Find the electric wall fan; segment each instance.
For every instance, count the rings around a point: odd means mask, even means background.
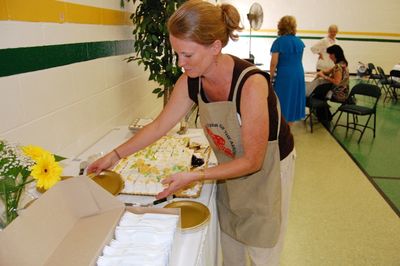
[[[252,30],[258,30],[261,28],[263,21],[263,12],[262,7],[259,3],[255,2],[251,6],[248,14],[247,15],[248,21],[249,19],[250,28],[249,47],[249,58],[253,60],[254,60],[254,56],[251,52],[251,46]]]

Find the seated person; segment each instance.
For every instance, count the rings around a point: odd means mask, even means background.
[[[322,78],[317,75],[316,75],[315,79],[310,82],[307,82],[306,85],[306,97],[309,97],[316,88],[321,85],[326,84],[331,84],[330,82]]]
[[[315,82],[317,86],[310,85],[308,94],[309,96],[313,91],[314,93],[313,97],[323,100],[330,99],[337,102],[346,102],[349,92],[349,76],[348,63],[344,55],[342,48],[338,45],[333,45],[327,48],[327,52],[330,58],[335,64],[332,68],[324,70],[318,72]],[[320,120],[325,121],[331,121],[331,114],[327,106],[325,110],[317,110],[317,116]]]

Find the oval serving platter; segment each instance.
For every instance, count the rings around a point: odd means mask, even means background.
[[[109,192],[114,195],[117,195],[123,190],[124,186],[124,182],[121,176],[117,173],[113,171],[108,170],[104,170],[99,174],[97,175],[93,174],[89,174],[88,176],[99,185]]]
[[[166,208],[181,208],[181,229],[185,231],[195,229],[200,227],[206,224],[210,219],[210,212],[207,206],[199,202],[195,201],[185,200],[175,201],[168,204],[163,207]]]

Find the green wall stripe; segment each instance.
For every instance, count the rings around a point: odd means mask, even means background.
[[[400,43],[400,39],[392,39],[372,38],[362,38],[342,37],[337,37],[338,40],[350,41],[373,42],[377,42],[396,43]],[[275,35],[251,35],[252,39],[253,38],[272,38],[274,39],[278,37]],[[323,37],[315,36],[305,36],[297,35],[299,38],[304,39],[313,39],[318,40],[322,38]],[[250,35],[244,34],[245,35],[240,35],[240,37],[244,37],[248,38],[251,36]]]
[[[372,42],[377,42],[394,43],[400,43],[400,40],[392,39],[387,39],[369,38],[353,38],[341,37],[336,38],[339,40],[352,41]]]
[[[117,41],[109,41],[67,44],[18,48],[0,49],[0,77],[46,69],[99,58],[132,53],[134,51],[133,46],[133,40],[121,40]],[[400,40],[392,39],[362,38],[348,38],[338,37],[339,40],[351,41],[374,42],[379,42],[400,43]],[[276,38],[276,35],[251,35],[252,38]],[[298,36],[302,39],[313,39],[317,40],[322,37],[310,36]],[[239,36],[248,38],[251,36],[243,34]]]
[[[67,44],[18,48],[0,49],[0,77],[46,69],[99,58],[127,54],[134,52],[133,44],[133,40],[120,40],[118,41],[109,41],[82,43]]]

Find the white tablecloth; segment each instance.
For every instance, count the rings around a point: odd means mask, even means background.
[[[211,215],[210,223],[194,232],[178,233],[176,238],[171,265],[174,266],[196,266],[200,265],[211,266],[217,265],[217,260],[219,241],[219,229],[215,198],[216,196],[216,186],[214,182],[204,184],[200,197],[192,200],[201,202],[209,208]],[[108,152],[132,136],[132,133],[128,130],[128,126],[121,126],[113,129],[91,147],[75,158],[64,161],[64,170],[63,175],[70,175],[74,176],[78,175],[80,162],[86,160],[91,157],[95,157]],[[149,203],[155,200],[155,197],[143,196],[119,195],[117,198],[124,202],[137,203]],[[185,136],[189,137],[196,142],[203,143],[207,141],[201,129],[189,129]],[[213,153],[210,158],[210,164],[215,164],[216,160]],[[163,207],[166,203],[155,205],[155,207]]]

